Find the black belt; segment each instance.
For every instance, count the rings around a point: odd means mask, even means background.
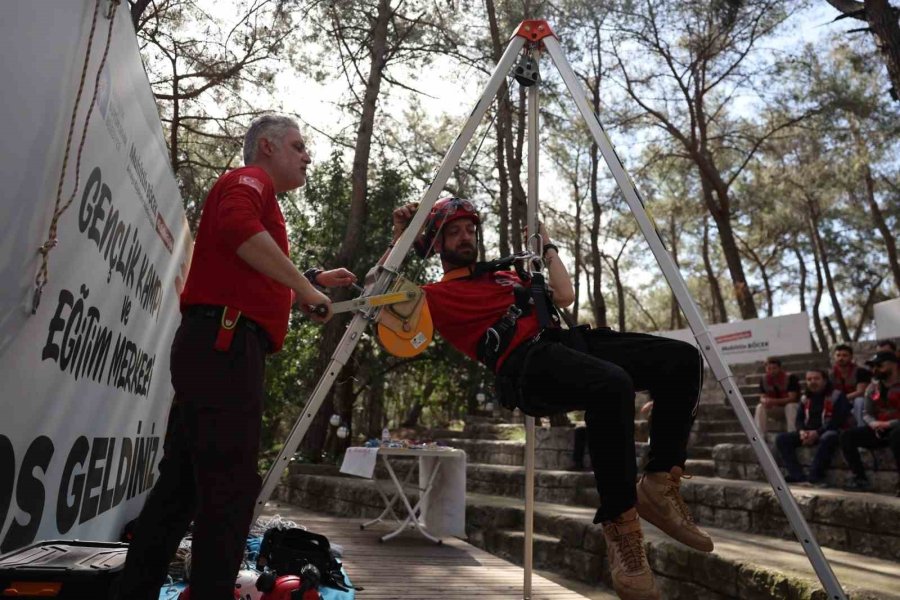
[[[224,309],[224,306],[212,305],[199,305],[188,305],[183,311],[184,317],[200,317],[213,319],[220,323]],[[238,325],[242,325],[251,331],[262,337],[268,348],[272,345],[265,328],[242,314],[238,320]]]

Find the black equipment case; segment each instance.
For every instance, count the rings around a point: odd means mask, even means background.
[[[0,556],[0,598],[56,598],[60,600],[106,600],[113,597],[114,585],[124,566],[128,545],[124,543],[67,540],[63,541],[43,541],[7,554]]]

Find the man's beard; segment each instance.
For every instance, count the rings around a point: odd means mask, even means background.
[[[474,246],[464,246],[455,250],[443,249],[440,254],[442,260],[448,263],[458,267],[468,266],[476,262],[477,256],[477,251]]]

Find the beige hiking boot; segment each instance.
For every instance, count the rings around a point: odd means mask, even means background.
[[[679,492],[680,478],[671,473],[660,472],[656,473],[645,473],[637,485],[637,509],[640,516],[676,540],[693,548],[705,552],[711,552],[714,547],[711,537],[696,525],[690,512]],[[680,470],[677,466],[674,470],[680,476]]]
[[[622,600],[661,600],[652,571],[649,566],[644,549],[640,520],[635,509],[631,509],[614,520],[602,524],[603,531],[606,542],[611,575],[614,589]]]

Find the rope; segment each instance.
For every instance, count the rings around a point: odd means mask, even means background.
[[[72,113],[58,185],[55,204],[47,239],[37,250],[41,255],[41,265],[35,280],[35,288],[32,305],[32,314],[35,314],[40,303],[42,292],[49,279],[49,254],[59,243],[57,236],[58,220],[74,201],[79,185],[81,159],[87,131],[96,100],[101,73],[107,59],[110,46],[115,14],[120,0],[113,0],[108,14],[109,26],[104,51],[99,65],[94,83],[94,90],[85,120],[77,153],[75,171],[75,185],[67,202],[61,207],[62,190],[69,158],[73,133],[87,73],[101,0],[96,0],[84,63],[81,74],[78,91]]]

